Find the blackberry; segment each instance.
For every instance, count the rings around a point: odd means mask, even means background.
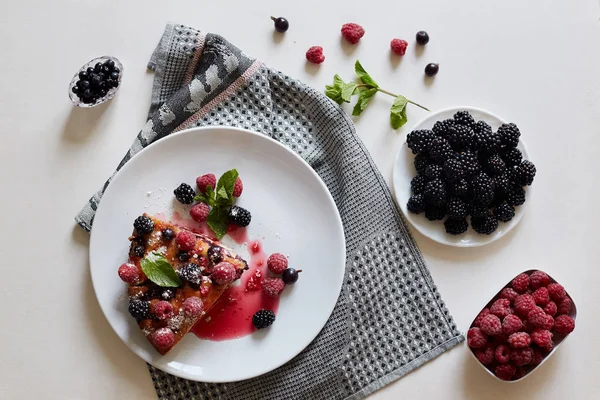
[[[446,232],[450,234],[455,235],[461,234],[467,231],[469,225],[467,221],[463,218],[454,218],[448,217],[444,222]]]
[[[201,270],[197,263],[187,263],[177,271],[177,272],[181,279],[189,283],[197,285],[200,284],[201,274]]]
[[[137,257],[143,257],[145,253],[145,247],[144,245],[139,243],[140,242],[132,242],[132,245],[131,250],[134,256],[135,255]]]
[[[426,180],[425,176],[419,175],[417,175],[412,179],[411,184],[411,189],[412,193],[416,194],[420,194],[423,193],[425,187],[426,181]]]
[[[489,176],[482,172],[473,179],[472,184],[474,196],[475,200],[481,204],[485,205],[490,203],[494,197],[494,188],[492,179]]]
[[[446,177],[449,181],[456,181],[460,180],[464,177],[465,173],[463,165],[458,159],[451,158],[445,161],[443,165],[443,170]]]
[[[153,284],[145,294],[143,298],[148,301],[154,299],[169,301],[175,297],[175,292],[173,288],[166,288],[158,286]]]
[[[513,186],[508,192],[506,195],[506,202],[510,205],[515,206],[519,206],[525,203],[526,199],[526,194],[522,187],[515,185],[513,185]]]
[[[128,308],[129,313],[133,317],[138,321],[148,318],[150,311],[150,307],[148,302],[146,301],[135,299],[131,299]]]
[[[423,195],[421,194],[416,194],[412,196],[408,199],[407,205],[407,209],[412,213],[418,214],[421,213],[425,211],[425,200]]]
[[[233,224],[241,227],[245,227],[249,225],[251,221],[251,213],[247,210],[241,207],[235,205],[230,208],[228,215],[229,222]]]
[[[459,161],[462,163],[465,174],[466,177],[470,177],[474,176],[478,174],[480,170],[480,165],[478,161],[477,156],[473,153],[469,151],[466,151],[459,154]]]
[[[425,170],[424,175],[427,179],[429,181],[440,178],[442,178],[443,174],[443,168],[438,165],[434,164],[432,164],[427,166]]]
[[[521,183],[522,178],[521,177],[521,172],[520,165],[515,165],[508,168],[507,167],[506,173],[508,177],[511,182],[518,185],[523,186]]]
[[[520,183],[521,185],[528,186],[532,184],[536,173],[536,167],[531,161],[527,160],[523,160],[519,166],[518,165]]]
[[[418,174],[424,174],[425,170],[425,169],[430,163],[429,157],[428,155],[424,153],[419,153],[421,154],[416,155],[414,161],[414,165],[416,170]]]
[[[140,216],[134,221],[133,225],[135,230],[139,235],[143,235],[152,232],[154,228],[154,224],[153,220],[146,216]]]
[[[472,127],[476,124],[474,119],[468,111],[459,111],[454,114],[454,119],[457,123],[465,126]]]
[[[174,231],[170,228],[166,228],[161,231],[162,238],[166,241],[171,241],[175,236]]]
[[[454,195],[455,196],[463,198],[464,197],[468,194],[469,190],[469,186],[468,182],[464,179],[455,182],[450,185],[449,190],[450,194]]]
[[[471,217],[471,225],[476,232],[480,234],[484,234],[489,235],[497,229],[498,225],[498,221],[493,216],[489,215],[484,217]]]
[[[446,160],[452,157],[453,153],[450,143],[446,139],[439,137],[435,137],[431,142],[429,146],[429,153],[432,159],[437,162],[441,164]]]
[[[474,218],[486,217],[486,216],[490,215],[489,208],[485,205],[473,205],[470,210],[470,215]]]
[[[486,163],[487,171],[493,176],[502,174],[506,169],[506,164],[498,154],[495,154],[488,158]]]
[[[174,194],[177,200],[183,204],[192,204],[194,199],[195,193],[194,189],[189,185],[185,183],[183,183],[174,190]]]
[[[461,218],[465,218],[468,214],[467,204],[462,200],[458,198],[450,198],[447,204],[446,211],[448,216],[454,218],[460,219]]]
[[[189,260],[191,258],[190,254],[184,251],[179,251],[177,255],[178,260],[185,262]]]
[[[432,205],[437,207],[441,207],[445,206],[447,194],[444,182],[440,179],[434,179],[426,184],[424,192],[424,196],[427,204]]]
[[[491,134],[493,133],[492,129],[490,125],[484,121],[477,121],[477,123],[472,127],[475,133],[482,133]]]
[[[520,132],[517,126],[513,122],[508,124],[504,124],[499,127],[497,131],[501,141],[501,144],[507,148],[516,148],[519,142]]]
[[[210,246],[207,252],[207,257],[213,265],[215,265],[219,263],[223,260],[223,256],[221,248],[216,246]]]
[[[410,132],[407,136],[407,143],[408,147],[412,150],[413,154],[418,154],[427,151],[429,147],[431,142],[435,136],[431,130],[418,130]]]
[[[256,329],[263,329],[268,327],[272,325],[276,318],[274,312],[270,310],[261,309],[253,315],[252,319],[252,323]]]
[[[437,207],[433,206],[427,206],[425,210],[425,216],[428,220],[433,221],[440,220],[444,219],[444,218],[446,214],[445,210],[442,208]]]
[[[460,124],[456,124],[450,128],[450,132],[448,138],[453,148],[457,150],[460,150],[468,148],[472,145],[473,141],[474,132],[469,126]]]
[[[500,141],[499,136],[491,132],[483,131],[479,132],[475,132],[474,134],[471,148],[475,150],[482,150],[487,152],[490,154],[496,154],[500,149]]]
[[[498,176],[497,175],[494,179],[493,178],[496,191],[497,194],[501,194],[504,195],[510,190],[511,184],[511,183],[508,172],[504,172],[504,173]]]
[[[514,207],[508,204],[504,203],[503,203],[494,208],[493,214],[496,218],[498,220],[503,222],[507,222],[511,220],[514,216],[515,215],[515,211]]]
[[[523,157],[521,151],[515,148],[511,148],[513,149],[507,149],[501,153],[501,156],[507,165],[511,166],[513,165],[517,165],[521,163]]]
[[[454,125],[455,125],[455,121],[452,119],[447,119],[443,121],[436,121],[432,129],[435,134],[440,137],[446,137],[448,136],[450,132],[450,128]]]

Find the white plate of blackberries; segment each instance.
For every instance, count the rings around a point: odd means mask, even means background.
[[[482,109],[470,107],[457,107],[439,111],[422,120],[407,134],[406,142],[397,154],[393,174],[394,191],[400,207],[408,221],[422,234],[439,243],[459,247],[473,247],[488,244],[500,238],[516,226],[523,216],[525,206],[531,195],[531,188],[536,172],[535,166],[529,159],[529,155],[518,126]]]

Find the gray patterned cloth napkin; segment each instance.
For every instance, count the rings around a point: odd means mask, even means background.
[[[188,128],[210,125],[234,126],[259,132],[283,143],[306,160],[325,182],[335,201],[342,219],[346,236],[347,258],[343,290],[331,316],[321,332],[307,348],[285,365],[265,375],[245,381],[223,384],[199,383],[178,378],[149,366],[150,371],[159,399],[179,400],[190,399],[360,399],[401,377],[464,340],[440,296],[404,220],[399,211],[385,182],[344,111],[321,93],[245,54],[218,35],[202,32],[186,26],[169,24],[148,65],[156,72],[148,121],[119,165],[117,171],[134,155],[148,145],[173,132]],[[76,221],[87,231],[91,230],[95,212],[111,177],[76,216]]]

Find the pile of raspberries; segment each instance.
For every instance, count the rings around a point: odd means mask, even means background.
[[[573,309],[573,302],[561,285],[552,281],[545,272],[537,270],[530,274],[523,273],[514,278],[510,284],[502,290],[490,304],[480,312],[473,322],[467,334],[467,343],[479,361],[502,380],[517,380],[529,373],[575,328],[575,321],[570,315]]]

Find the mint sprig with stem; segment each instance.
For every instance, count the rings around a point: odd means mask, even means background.
[[[406,107],[409,103],[428,111],[429,109],[401,95],[395,94],[387,90],[381,88],[378,84],[366,71],[358,60],[355,62],[355,71],[360,82],[344,82],[338,74],[334,75],[333,85],[326,85],[325,95],[339,104],[345,102],[350,103],[352,96],[358,94],[358,98],[353,110],[352,115],[357,116],[361,114],[378,91],[395,98],[390,110],[390,123],[393,129],[399,129],[408,121],[406,113]]]
[[[223,174],[219,179],[214,189],[211,185],[207,186],[205,193],[199,193],[194,197],[194,201],[204,203],[212,207],[207,219],[207,224],[219,240],[227,233],[228,225],[228,215],[229,209],[233,204],[235,200],[233,193],[236,181],[239,175],[237,169],[231,169]]]

